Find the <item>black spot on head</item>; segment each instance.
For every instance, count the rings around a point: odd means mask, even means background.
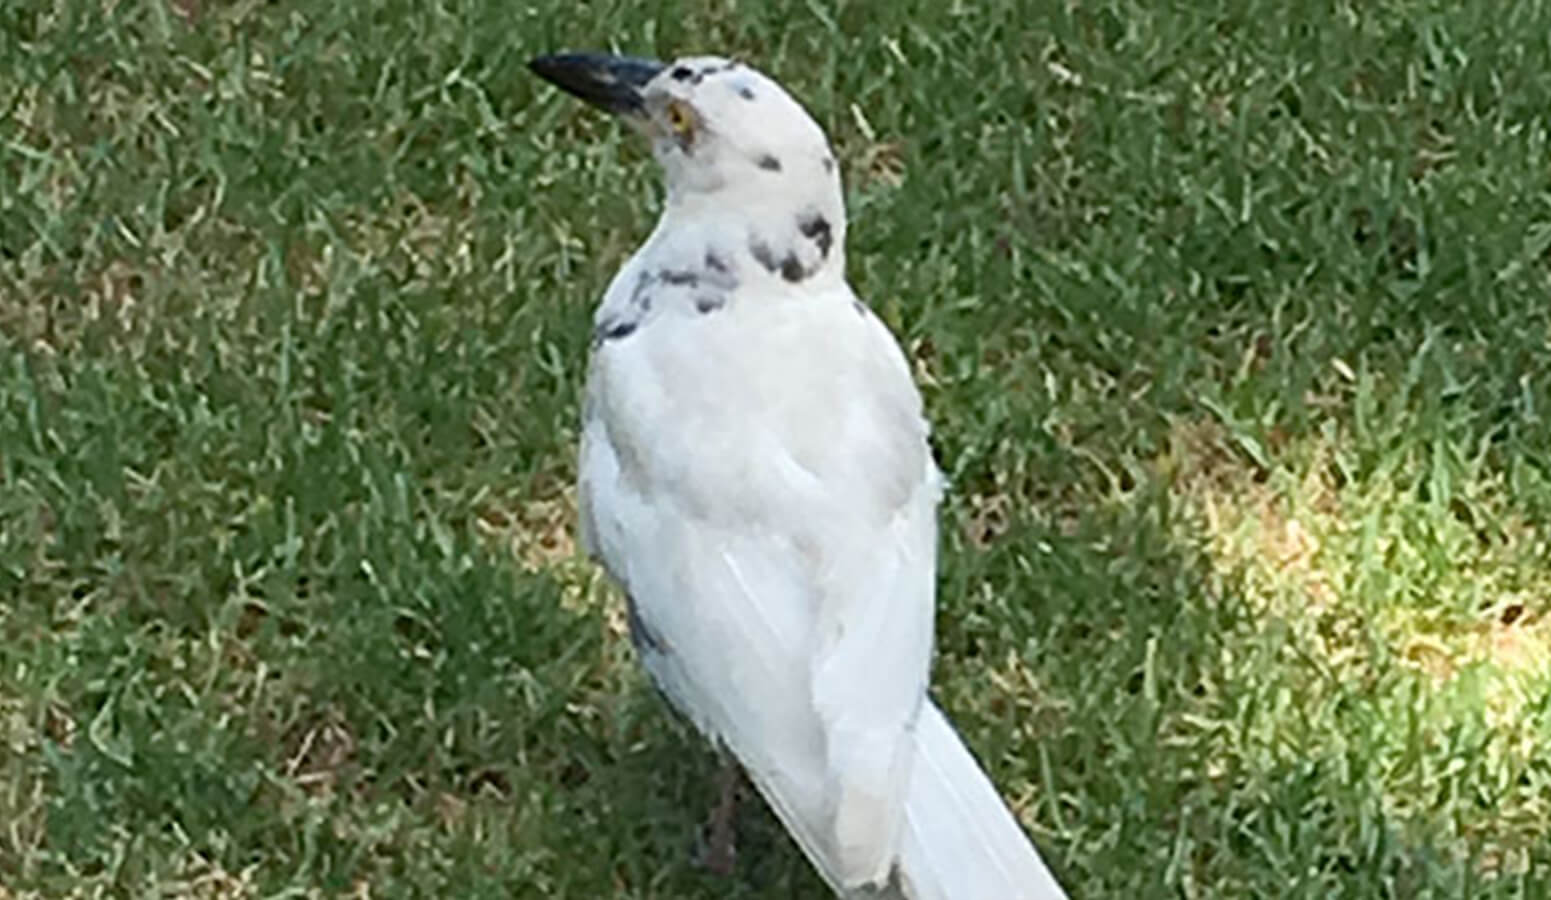
[[[790,282],[797,282],[803,280],[808,274],[794,254],[788,253],[781,263],[780,272],[783,278]]]
[[[685,81],[691,79],[695,73],[689,67],[680,65],[674,68],[670,74],[673,79],[679,81]]]
[[[865,318],[868,316],[868,308],[858,299],[853,299],[852,305],[857,314]]]
[[[713,64],[708,64],[690,76],[690,83],[698,85],[704,78],[738,68],[742,64],[735,60],[730,60],[721,65]]]
[[[828,173],[833,173],[836,164],[834,158],[831,156],[825,156],[823,160],[823,166],[827,174]]]
[[[696,296],[695,305],[697,311],[703,314],[707,314],[713,312],[722,308],[726,305],[727,299],[725,295],[706,295]]]
[[[779,159],[772,155],[766,154],[760,157],[756,162],[759,167],[769,171],[778,172],[782,170],[782,165]]]
[[[736,88],[738,93],[744,100],[752,101],[756,99],[756,95],[752,88],[746,85],[741,85]]]
[[[708,270],[719,273],[725,273],[729,272],[729,268],[726,262],[712,250],[707,250],[705,257],[705,265]]]
[[[677,270],[663,269],[658,274],[658,279],[669,285],[682,286],[696,286],[699,282],[699,275],[692,270]]]
[[[813,213],[805,216],[799,217],[798,224],[799,231],[806,237],[813,240],[818,247],[822,258],[827,258],[833,243],[833,234],[830,224],[822,214]]]

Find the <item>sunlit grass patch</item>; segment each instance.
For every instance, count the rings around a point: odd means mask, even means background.
[[[1332,761],[1359,776],[1403,826],[1466,835],[1490,848],[1496,866],[1546,837],[1546,751],[1551,735],[1551,572],[1539,561],[1546,537],[1520,520],[1489,478],[1476,478],[1471,514],[1424,496],[1403,466],[1367,481],[1343,481],[1341,474],[1353,437],[1336,426],[1282,448],[1287,467],[1258,469],[1214,420],[1176,420],[1162,465],[1171,474],[1187,511],[1180,526],[1203,541],[1216,572],[1218,589],[1243,596],[1252,624],[1246,644],[1261,649],[1227,664],[1224,677],[1249,683],[1264,701],[1244,718],[1261,764],[1275,768],[1293,759]]]

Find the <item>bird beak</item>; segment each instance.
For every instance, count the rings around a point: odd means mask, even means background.
[[[534,73],[580,99],[614,114],[640,115],[644,110],[642,88],[666,67],[663,63],[648,59],[591,53],[565,53],[534,58],[528,65]]]

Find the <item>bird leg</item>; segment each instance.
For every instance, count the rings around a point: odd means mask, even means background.
[[[724,763],[717,777],[719,794],[718,801],[712,809],[707,823],[708,841],[704,862],[707,868],[719,875],[728,876],[733,873],[736,856],[734,820],[739,782],[739,771],[736,763],[729,761]]]

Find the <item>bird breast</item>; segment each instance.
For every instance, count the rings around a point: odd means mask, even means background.
[[[619,463],[619,478],[638,495],[678,503],[690,517],[786,527],[826,513],[885,521],[912,497],[929,465],[920,401],[902,357],[886,329],[846,291],[817,296],[762,298],[735,294],[711,313],[700,312],[682,297],[670,305],[663,297],[626,337],[602,340],[595,349],[589,382],[589,405],[601,420]],[[674,287],[686,292],[699,289],[686,283]]]

